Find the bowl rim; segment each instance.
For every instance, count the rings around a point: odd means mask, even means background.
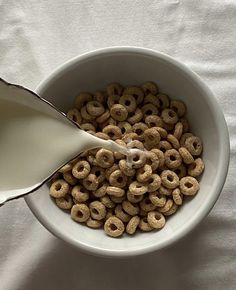
[[[81,54],[65,62],[56,68],[50,75],[43,79],[37,87],[36,91],[38,94],[50,85],[51,82],[62,74],[69,68],[73,68],[77,63],[97,56],[129,53],[143,55],[158,58],[173,65],[182,71],[202,89],[213,109],[213,115],[217,121],[215,126],[218,128],[218,132],[221,132],[219,148],[220,148],[219,161],[221,167],[217,172],[218,181],[215,184],[215,188],[212,188],[212,192],[207,201],[199,210],[195,216],[187,222],[171,237],[166,241],[150,245],[147,247],[134,248],[134,250],[111,250],[94,247],[80,242],[69,237],[44,218],[38,210],[36,205],[29,196],[25,196],[25,200],[32,212],[42,225],[54,235],[81,250],[96,255],[112,257],[126,257],[144,254],[165,248],[178,241],[192,231],[212,209],[218,198],[224,185],[228,171],[230,155],[230,148],[228,128],[221,108],[209,87],[202,81],[200,77],[183,63],[164,53],[147,48],[132,46],[115,46],[111,47],[105,47]]]

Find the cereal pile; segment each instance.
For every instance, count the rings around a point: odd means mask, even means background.
[[[202,141],[190,132],[188,122],[185,116],[187,107],[181,100],[170,100],[166,94],[160,93],[157,85],[152,82],[146,82],[140,87],[136,86],[124,87],[117,83],[113,83],[107,86],[106,91],[97,91],[94,95],[87,93],[82,93],[75,99],[74,108],[67,113],[68,117],[79,124],[82,129],[100,138],[107,140],[111,139],[119,144],[132,148],[137,148],[144,151],[145,158],[138,160],[130,167],[125,156],[118,152],[114,152],[104,149],[95,149],[82,153],[79,157],[62,167],[52,179],[50,189],[50,194],[61,209],[70,210],[72,219],[80,223],[85,223],[88,227],[95,228],[103,227],[106,234],[112,237],[119,237],[125,232],[131,235],[135,233],[137,229],[147,232],[164,227],[167,216],[174,214],[181,205],[186,197],[195,195],[199,189],[199,184],[196,178],[200,176],[204,169],[204,164],[200,156],[202,152]]]

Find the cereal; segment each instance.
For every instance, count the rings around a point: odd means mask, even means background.
[[[189,123],[186,118],[181,118],[178,120],[182,123],[183,127],[183,132],[185,133],[189,131]]]
[[[163,153],[167,150],[172,149],[172,148],[171,144],[167,141],[165,140],[161,140],[163,141],[160,141],[158,145],[158,149],[160,149]]]
[[[107,125],[107,126],[103,128],[102,132],[108,135],[110,138],[111,139],[113,140],[120,139],[122,135],[121,129],[118,127],[114,125]]]
[[[129,222],[129,221],[131,218],[131,216],[124,211],[121,204],[118,204],[115,208],[115,213],[116,217],[118,217],[121,221],[125,222]]]
[[[100,199],[100,200],[107,208],[111,208],[110,209],[115,207],[116,206],[114,202],[112,201],[108,195],[104,195],[106,196],[102,196]]]
[[[175,111],[178,115],[179,117],[183,117],[185,115],[186,111],[186,107],[184,103],[180,100],[171,100],[170,104],[170,108]]]
[[[89,115],[93,116],[97,117],[102,115],[105,111],[105,109],[103,105],[99,102],[94,100],[95,101],[91,101],[86,104],[86,109]]]
[[[114,163],[114,159],[113,152],[109,150],[105,149],[100,149],[96,154],[96,160],[97,164],[103,168],[107,168],[112,166]]]
[[[162,128],[163,124],[163,122],[161,118],[162,117],[160,117],[156,115],[150,115],[145,118],[145,122],[147,125],[147,126],[151,128],[154,127]],[[157,130],[162,137],[161,131],[160,133],[160,129],[157,129]],[[166,134],[167,136],[167,131]]]
[[[70,184],[71,185],[75,185],[77,183],[77,179],[73,176],[71,171],[66,171],[68,172],[64,172],[63,175],[64,180]]]
[[[106,91],[108,95],[109,96],[116,95],[121,96],[123,89],[123,87],[118,83],[112,83],[108,85],[106,89]]]
[[[90,172],[92,173],[90,174],[94,174],[97,178],[99,183],[102,183],[106,178],[105,173],[105,169],[98,166],[93,166],[95,167],[92,167]]]
[[[114,172],[114,171],[119,169],[119,166],[116,164],[115,164],[110,167],[106,169],[105,174],[107,180],[109,180],[109,178],[112,172]]]
[[[119,104],[120,96],[118,95],[110,95],[109,97],[108,95],[107,104],[107,105],[110,110],[112,106],[116,104]]]
[[[85,222],[89,219],[90,215],[90,211],[87,205],[82,203],[73,205],[71,211],[71,217],[74,221],[79,222]]]
[[[163,228],[165,224],[165,218],[160,212],[156,211],[153,211],[149,212],[147,216],[147,220],[149,224],[152,228],[159,229]]]
[[[155,95],[159,92],[159,88],[158,87],[154,82],[150,81],[149,81],[147,82],[146,82],[141,86],[145,94],[145,95],[149,95],[150,94]]]
[[[133,181],[129,186],[129,190],[131,194],[136,195],[142,195],[147,192],[148,189],[147,186],[137,181]]]
[[[202,159],[200,158],[196,158],[198,159],[195,159],[193,163],[189,165],[188,170],[188,174],[193,177],[197,177],[201,175],[204,170],[204,163]]]
[[[143,136],[145,143],[152,147],[152,148],[159,144],[161,138],[159,133],[155,128],[155,127],[147,129],[146,129],[143,134]]]
[[[186,172],[187,172],[186,168],[184,164],[181,164],[180,166],[174,169],[171,170],[176,173],[178,175],[179,179],[180,179],[185,176],[186,176]]]
[[[166,150],[165,154],[164,152],[165,159],[165,163],[168,168],[173,169],[177,168],[178,167],[182,164],[182,158],[179,152],[175,149],[168,149],[170,150]]]
[[[95,119],[95,116],[90,115],[87,110],[86,106],[83,106],[80,111],[82,118],[88,122],[89,121],[91,121]]]
[[[90,214],[93,219],[97,220],[101,220],[105,218],[106,214],[106,208],[104,204],[102,202],[98,201],[94,201],[89,204]]]
[[[88,162],[84,160],[81,160],[79,161],[73,166],[72,171],[73,176],[77,178],[77,179],[81,179],[85,178],[89,175],[91,168],[89,162]]]
[[[163,120],[166,124],[172,124],[170,125],[176,124],[178,120],[178,116],[175,111],[174,111],[171,109],[164,109],[161,114],[161,116]]]
[[[202,152],[202,143],[200,139],[201,138],[199,138],[195,136],[191,136],[187,138],[185,142],[185,146],[191,154],[195,156],[199,156]]]
[[[132,125],[141,121],[143,117],[143,114],[141,109],[138,108],[137,107],[135,111],[130,113],[130,117],[126,120],[131,124],[132,124]]]
[[[138,136],[136,133],[133,132],[131,133],[124,134],[123,138],[122,136],[122,140],[126,143],[130,143],[132,140],[136,141],[134,140],[138,140],[139,137]]]
[[[92,95],[88,93],[80,93],[75,99],[75,100],[74,104],[76,108],[80,110],[84,105],[86,103],[92,100]]]
[[[184,177],[181,179],[179,184],[181,193],[183,193],[185,195],[194,195],[198,192],[199,188],[199,184],[197,180],[193,177],[189,176],[185,177]]]
[[[139,204],[141,209],[147,212],[154,210],[155,210],[156,206],[152,203],[149,197],[150,196],[146,196]]]
[[[77,185],[72,188],[71,194],[75,200],[81,203],[87,201],[89,199],[89,195],[88,191],[84,188],[83,187],[82,185]]]
[[[161,185],[158,191],[159,191],[159,193],[166,196],[170,196],[171,195],[173,190],[169,188],[164,187],[166,186]]]
[[[185,147],[181,147],[180,149],[179,147],[179,152],[181,156],[184,163],[189,164],[193,163],[194,162],[194,158],[193,157],[190,153]]]
[[[80,125],[80,128],[85,131],[91,131],[96,132],[96,128],[90,123],[84,123]]]
[[[187,109],[184,103],[179,100],[170,100],[168,95],[159,92],[158,86],[153,81],[147,81],[141,87],[135,86],[124,87],[118,83],[112,83],[107,86],[105,91],[97,91],[93,94],[87,93],[81,93],[75,100],[75,107],[68,110],[67,117],[79,125],[81,129],[103,140],[114,140],[117,144],[134,150],[128,156],[102,148],[96,148],[83,152],[77,157],[60,168],[58,172],[51,178],[49,194],[55,199],[55,203],[59,208],[70,211],[72,219],[93,229],[103,228],[106,234],[111,237],[119,237],[125,232],[132,236],[137,230],[147,232],[160,229],[165,225],[168,216],[173,215],[184,202],[184,195],[194,196],[200,188],[197,178],[204,172],[204,163],[201,157],[202,149],[202,141],[191,132],[188,121],[185,117]]]
[[[162,171],[160,178],[161,177],[162,184],[167,188],[172,189],[176,188],[179,184],[179,176],[178,178],[177,174],[170,170],[166,170]]]
[[[139,225],[140,230],[146,232],[152,231],[154,228],[148,223],[146,215],[144,218],[143,216],[140,220]]]
[[[167,211],[163,213],[165,216],[169,216],[173,214],[177,211],[178,207],[178,204],[177,206],[174,202],[172,206],[168,211]]]
[[[143,100],[144,96],[143,90],[141,88],[134,86],[130,86],[132,87],[126,87],[128,88],[124,89],[123,95],[132,95],[135,99],[137,103],[137,104],[141,104]]]
[[[125,212],[130,215],[133,216],[137,215],[139,212],[139,206],[135,203],[133,204],[129,201],[125,200],[122,202],[122,206]]]
[[[141,183],[144,182],[148,181],[150,178],[152,174],[152,169],[150,165],[146,164],[145,163],[144,167],[141,168],[137,170],[137,174],[136,177],[137,181]]]
[[[110,112],[110,113],[112,117],[113,118],[118,121],[124,121],[126,120],[128,116],[128,112],[126,108],[123,105],[119,104],[115,104],[111,107]]]
[[[153,173],[158,167],[159,165],[159,160],[157,156],[154,152],[150,151],[146,151],[148,152],[145,152],[146,160],[146,164],[150,165],[152,169]]]
[[[165,109],[165,108],[169,107],[169,97],[165,94],[158,94],[157,97],[158,98],[160,103],[160,107],[161,109]]]
[[[71,120],[79,124],[81,124],[82,120],[82,118],[80,112],[77,108],[72,108],[74,109],[70,109],[67,114],[67,117]]]
[[[107,93],[104,91],[96,91],[94,94],[93,99],[98,102],[102,104],[104,104],[106,102],[107,98]]]
[[[164,153],[159,149],[155,148],[150,150],[152,151],[151,152],[155,153],[157,155],[159,162],[159,167],[162,167],[164,165],[165,161]]]
[[[93,191],[97,189],[99,185],[98,179],[97,179],[96,175],[90,173],[87,177],[83,179],[82,183],[84,187],[88,190]]]
[[[110,178],[109,176],[109,181],[111,185],[112,186],[121,188],[125,187],[125,186],[127,182],[127,176],[124,175],[121,170],[118,169],[111,173]]]
[[[68,194],[65,196],[60,198],[56,198],[55,201],[57,206],[62,209],[67,210],[71,209],[73,205],[72,197]]]
[[[124,196],[125,192],[122,188],[111,186],[107,186],[106,191],[107,194],[113,196],[117,197],[121,197]]]
[[[110,198],[113,202],[117,204],[118,203],[122,203],[126,198],[126,196],[124,195],[120,197],[116,196],[112,196],[111,194]]]
[[[147,125],[144,123],[141,122],[137,123],[133,125],[133,129],[134,133],[136,133],[139,137],[140,140],[143,140],[143,135],[146,129],[148,129]]]
[[[96,122],[99,123],[104,123],[105,122],[109,119],[110,115],[110,111],[107,109],[105,112],[96,118]]]
[[[136,215],[137,216],[133,216],[128,223],[126,227],[126,231],[128,234],[133,235],[135,233],[140,221],[140,217]]]
[[[104,230],[106,234],[112,237],[118,237],[122,235],[125,229],[123,222],[118,218],[112,216],[107,219],[104,225]]]
[[[161,179],[159,175],[157,174],[152,174],[148,180],[147,182],[148,186],[148,192],[153,192],[160,188],[161,184]]]
[[[120,129],[122,133],[122,135],[129,133],[133,132],[132,131],[132,125],[131,127],[130,123],[126,122],[120,122],[119,121],[118,126]]]
[[[144,198],[144,194],[139,194],[141,195],[132,194],[128,189],[127,193],[127,197],[128,201],[132,202],[133,203],[138,203]]]
[[[94,196],[98,198],[102,197],[106,195],[106,189],[108,185],[108,183],[104,183],[103,185],[94,191],[93,192]]]
[[[158,209],[159,212],[161,213],[165,213],[169,211],[172,207],[174,203],[173,204],[173,200],[169,198],[166,202],[164,206],[159,208]]]
[[[123,174],[127,176],[134,176],[136,172],[137,171],[133,168],[129,166],[128,165],[126,160],[124,159],[123,159],[119,161],[119,167]]]
[[[183,195],[180,190],[181,189],[177,188],[173,190],[172,194],[173,200],[176,205],[182,205],[183,201]]]
[[[103,224],[103,221],[99,220],[95,220],[90,217],[89,218],[86,222],[86,225],[89,227],[94,229],[101,228]]]
[[[165,205],[166,201],[166,195],[161,194],[157,191],[153,191],[155,192],[151,192],[149,195],[149,198],[153,205],[157,206],[158,207],[163,207]]]
[[[181,136],[180,141],[180,145],[181,147],[185,146],[185,142],[187,138],[193,136],[193,134],[191,133],[185,133]]]
[[[148,103],[142,106],[142,112],[145,119],[148,116],[158,115],[159,112],[157,107],[154,105],[150,103]]]
[[[129,113],[135,111],[135,110],[137,106],[136,99],[131,95],[124,95],[120,97],[119,102],[119,103],[125,107],[128,112]]]
[[[178,149],[180,148],[180,145],[178,140],[174,135],[170,134],[168,134],[167,137],[167,141],[169,141],[172,145],[173,148]]]
[[[174,135],[179,141],[183,133],[183,124],[181,122],[177,122],[175,125],[173,136]]]

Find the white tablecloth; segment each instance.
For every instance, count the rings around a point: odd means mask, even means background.
[[[0,0],[0,76],[11,82],[22,84],[32,89],[57,66],[72,57],[91,50],[107,46],[126,45],[142,46],[162,51],[182,61],[200,75],[208,84],[214,92],[223,110],[229,127],[231,142],[231,164],[226,184],[218,201],[210,214],[193,233],[173,246],[158,252],[134,258],[115,260],[95,257],[78,252],[53,236],[42,227],[32,214],[23,199],[4,205],[0,210],[0,290],[51,290],[78,289],[83,290],[138,289],[213,289],[236,289],[236,194],[235,190],[236,162],[236,30],[236,0],[214,0],[128,1],[83,1],[69,0],[65,1],[23,0]]]

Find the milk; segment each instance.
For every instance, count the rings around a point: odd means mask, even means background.
[[[136,153],[137,149],[127,149],[111,140],[102,140],[82,130],[74,123],[68,119],[52,105],[43,100],[33,93],[27,90],[0,82],[0,203],[7,199],[11,199],[34,190],[38,187],[63,165],[77,156],[82,152],[91,149],[99,147],[105,148],[114,151],[118,151],[129,156],[132,156],[132,150]],[[132,167],[131,160],[129,157],[129,163]]]

